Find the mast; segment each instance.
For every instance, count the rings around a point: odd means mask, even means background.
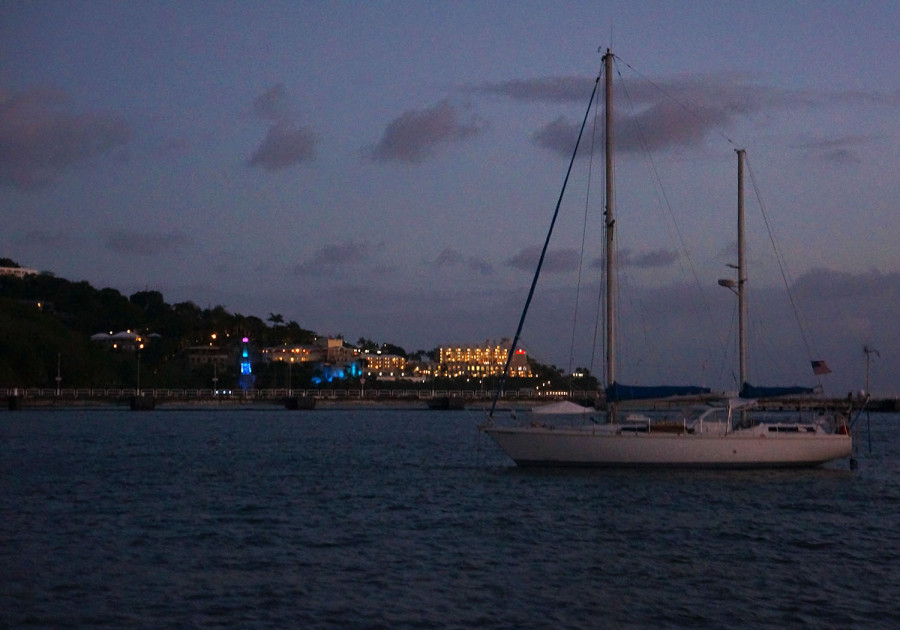
[[[615,362],[615,306],[616,294],[614,229],[615,225],[614,206],[614,189],[613,164],[614,155],[613,101],[612,64],[613,56],[608,48],[603,58],[605,79],[605,185],[606,207],[605,213],[606,251],[605,271],[606,289],[606,364],[607,386],[611,387],[616,383]],[[609,420],[614,423],[615,415],[614,406],[609,406]]]
[[[742,390],[747,380],[747,358],[746,325],[746,315],[747,307],[745,297],[745,285],[747,281],[745,267],[745,243],[744,220],[744,191],[743,170],[745,149],[737,149],[738,165],[738,257],[737,268],[738,284],[737,288],[739,311],[739,386]]]

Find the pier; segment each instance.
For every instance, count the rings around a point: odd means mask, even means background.
[[[224,390],[181,388],[80,388],[76,389],[34,388],[0,388],[0,400],[5,400],[9,410],[31,407],[114,406],[135,407],[134,401],[144,399],[154,402],[149,408],[194,404],[269,405],[283,405],[287,399],[312,399],[324,403],[367,403],[378,404],[427,402],[436,398],[458,399],[466,406],[475,407],[492,402],[494,392],[483,389],[446,389],[440,390],[367,387],[363,389],[341,388],[321,388],[299,389],[280,388],[241,390]],[[524,388],[507,390],[500,395],[500,401],[520,407],[532,406],[563,400],[571,400],[586,406],[605,407],[595,391],[546,391]],[[780,398],[757,401],[760,408],[773,411],[789,411],[799,409],[848,409],[848,398]],[[622,407],[656,409],[680,407],[707,402],[711,396],[697,397],[679,397],[657,401],[650,405],[637,400]],[[870,399],[865,405],[858,398],[852,401],[854,409],[864,408],[873,412],[900,413],[900,399],[893,398]]]

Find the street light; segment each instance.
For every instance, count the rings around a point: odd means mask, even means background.
[[[214,375],[212,379],[214,396],[218,394],[217,384],[218,380],[217,374],[218,352],[217,352],[212,356],[212,360],[214,371]],[[212,333],[210,337],[211,339],[210,343],[210,347],[216,350],[218,349],[213,347],[218,335],[216,333]]]
[[[141,351],[144,346],[142,342],[138,347],[137,354],[137,367],[136,390],[136,395],[141,397],[140,380],[140,376],[141,360],[140,362]]]
[[[873,353],[880,358],[880,352],[868,344],[864,344],[863,351],[866,357],[865,384],[865,393],[866,397],[870,397],[870,385],[869,381],[870,375],[870,357]]]

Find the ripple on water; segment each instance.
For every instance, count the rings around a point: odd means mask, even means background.
[[[900,626],[894,599],[900,588],[900,535],[894,522],[900,503],[896,431],[886,429],[896,417],[873,418],[873,454],[860,454],[860,471],[563,471],[518,469],[474,433],[480,416],[363,410],[352,412],[157,412],[136,418],[130,413],[26,412],[4,416],[0,431],[0,546],[0,627],[193,627],[415,628],[756,627],[891,628]]]

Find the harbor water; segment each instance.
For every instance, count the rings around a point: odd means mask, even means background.
[[[126,410],[26,410],[0,413],[0,628],[694,628],[900,628],[900,415],[877,414],[856,427],[857,470],[844,461],[820,469],[767,471],[561,470],[516,468],[477,427],[484,419],[482,412],[373,409],[294,411],[268,409],[130,411]]]

